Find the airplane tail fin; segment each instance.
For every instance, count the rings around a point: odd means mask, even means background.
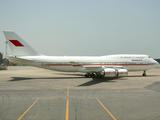
[[[36,51],[29,45],[20,37],[13,31],[10,31],[6,30],[8,31],[3,31],[4,34],[6,38],[8,44],[11,50],[13,55],[18,56],[35,56],[42,55],[40,54]]]

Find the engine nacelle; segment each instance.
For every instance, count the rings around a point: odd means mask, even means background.
[[[105,69],[104,70],[104,76],[107,77],[114,77],[118,75],[118,73],[116,69],[111,68],[107,68]]]
[[[128,70],[126,69],[118,69],[117,72],[118,70],[118,75],[116,75],[121,77],[122,76],[127,76],[128,74]]]
[[[118,76],[123,77],[128,75],[128,70],[126,69],[117,69],[111,68],[107,68],[101,71],[96,73],[98,75],[96,76],[109,77],[114,77]]]

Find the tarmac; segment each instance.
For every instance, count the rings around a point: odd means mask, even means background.
[[[27,66],[11,66],[6,70],[0,70],[0,120],[160,120],[160,66],[156,68],[147,71],[147,76],[142,76],[143,71],[137,72],[129,72],[128,77],[112,78],[96,79],[98,78],[85,78],[83,73],[70,73],[53,71],[44,69]]]

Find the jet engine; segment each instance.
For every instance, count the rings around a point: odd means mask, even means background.
[[[124,77],[122,76],[127,76],[128,74],[128,70],[126,69],[118,69],[118,75],[116,76]]]
[[[108,68],[104,69],[104,76],[107,77],[114,77],[118,75],[116,74],[118,74],[116,69],[111,68]]]
[[[117,69],[111,68],[107,68],[101,71],[96,73],[98,78],[109,77],[113,77],[118,76],[122,77],[123,75],[123,77],[128,75],[128,70],[126,69]]]
[[[112,68],[107,68],[103,70],[96,73],[98,78],[109,77],[113,77],[117,76],[118,72],[116,69]]]

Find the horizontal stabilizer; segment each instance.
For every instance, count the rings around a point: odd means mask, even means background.
[[[6,58],[10,60],[8,61],[18,64],[26,65],[31,63],[35,61],[34,60],[28,59],[19,58],[15,57],[7,56]]]

